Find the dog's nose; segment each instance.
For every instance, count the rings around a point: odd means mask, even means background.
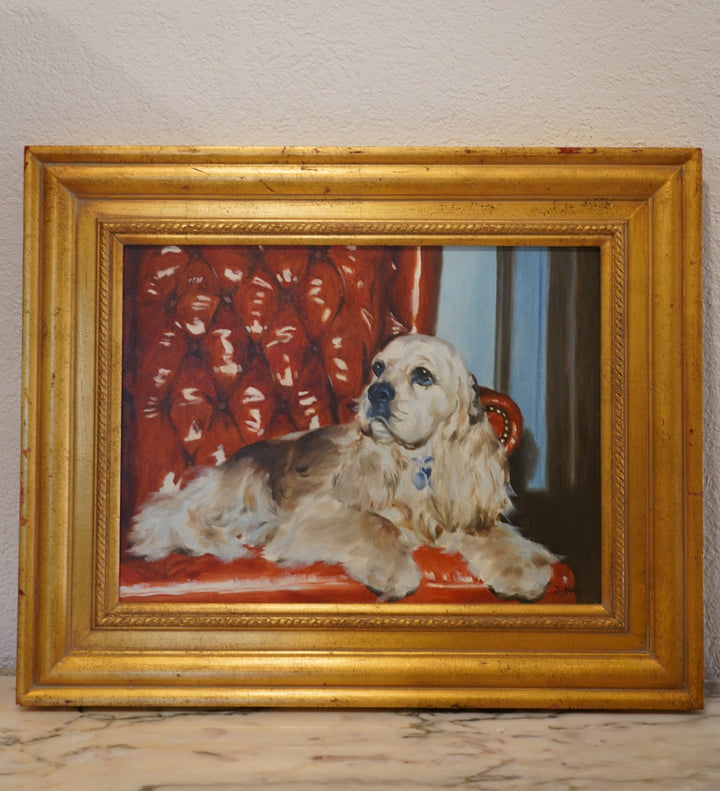
[[[394,388],[388,382],[376,382],[369,387],[368,396],[371,406],[371,416],[375,416],[390,417],[390,402],[394,399],[396,394]]]
[[[371,385],[368,392],[368,396],[372,404],[376,405],[377,404],[388,403],[393,400],[396,394],[394,388],[389,383],[383,382]]]

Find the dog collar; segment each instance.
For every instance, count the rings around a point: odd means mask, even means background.
[[[427,486],[432,487],[431,478],[433,457],[429,456],[423,457],[412,457],[412,461],[418,466],[413,476],[413,484],[420,492]]]

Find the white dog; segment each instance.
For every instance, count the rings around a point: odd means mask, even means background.
[[[365,584],[383,601],[401,599],[416,590],[422,577],[411,552],[422,543],[462,553],[471,571],[501,597],[534,600],[542,596],[550,580],[555,557],[547,549],[519,535],[515,528],[499,520],[510,508],[506,456],[477,400],[472,377],[455,348],[435,337],[410,335],[395,337],[372,362],[373,378],[359,400],[356,422],[346,425],[332,426],[247,446],[219,467],[205,469],[181,491],[154,495],[135,517],[130,536],[132,553],[152,561],[177,550],[194,555],[210,553],[228,561],[248,554],[248,547],[262,547],[264,558],[290,566],[321,561],[342,564],[349,575]]]

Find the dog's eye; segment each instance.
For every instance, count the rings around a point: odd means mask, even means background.
[[[385,368],[385,364],[381,360],[377,360],[373,363],[372,368],[373,374],[378,377],[384,372]]]
[[[435,383],[435,377],[429,370],[423,367],[416,367],[411,374],[411,380],[413,384],[418,384],[424,387],[429,387]]]

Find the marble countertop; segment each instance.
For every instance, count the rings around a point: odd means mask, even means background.
[[[499,791],[538,789],[606,789],[611,782],[616,788],[688,791],[720,787],[720,697],[710,696],[703,713],[510,713],[484,712],[243,710],[239,711],[135,710],[23,710],[14,705],[14,678],[0,676],[0,788],[13,790],[194,791],[360,789],[371,791],[383,789],[465,789]]]

